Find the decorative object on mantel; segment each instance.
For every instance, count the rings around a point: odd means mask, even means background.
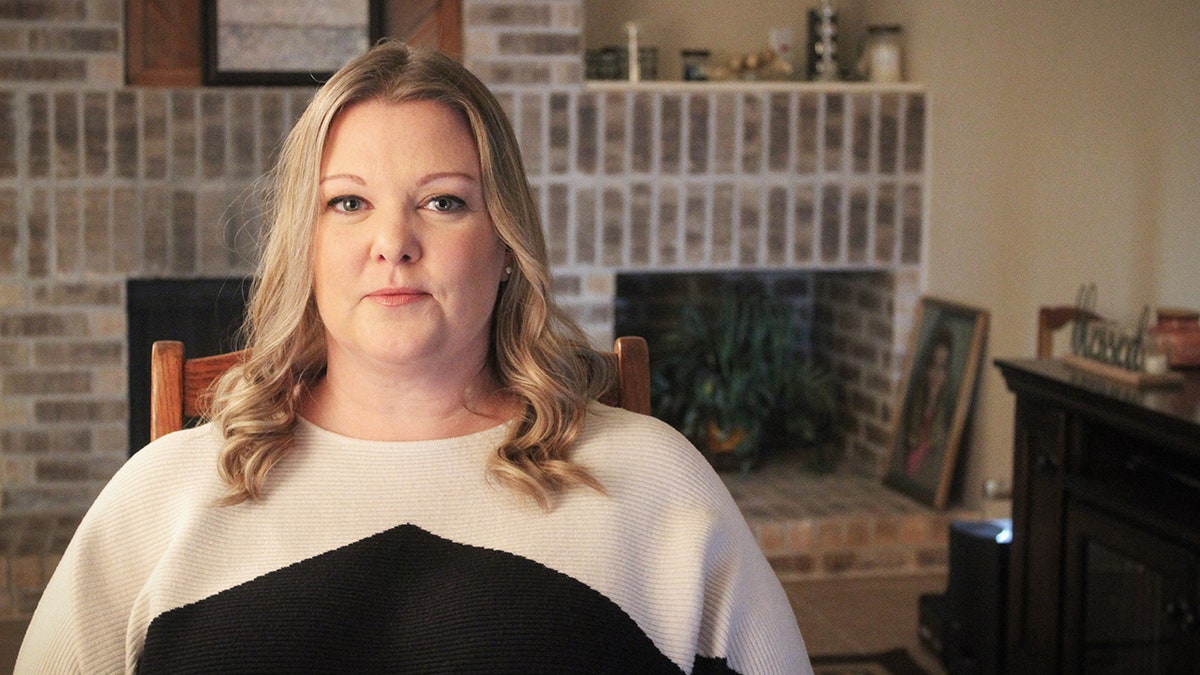
[[[681,49],[682,77],[683,81],[707,81],[709,78],[708,71],[709,67],[708,62],[711,52],[706,49]]]
[[[714,80],[739,80],[752,81],[791,80],[793,75],[793,68],[791,63],[769,48],[760,51],[742,55],[731,59],[726,65],[712,69],[710,76]]]
[[[796,67],[795,62],[794,33],[790,27],[775,27],[768,30],[768,46],[771,51],[788,64],[790,68],[789,72],[795,71]]]
[[[1066,365],[1132,386],[1165,386],[1180,385],[1184,380],[1182,374],[1168,370],[1172,341],[1166,340],[1166,335],[1174,326],[1170,320],[1160,328],[1151,329],[1148,325],[1150,310],[1144,307],[1137,327],[1131,329],[1112,321],[1088,318],[1095,315],[1097,291],[1094,283],[1082,285],[1077,293],[1076,306],[1078,311],[1072,327],[1071,352],[1060,357]],[[1200,340],[1200,326],[1197,326],[1196,338]]]
[[[856,70],[867,81],[878,83],[894,83],[903,81],[903,54],[901,42],[902,27],[894,24],[887,25],[872,25],[868,27],[868,36],[866,45],[857,63]]]
[[[1200,312],[1184,308],[1170,307],[1158,307],[1157,312],[1157,323],[1146,330],[1147,336],[1158,341],[1171,368],[1187,368],[1200,366]]]
[[[1131,370],[1094,359],[1065,353],[1060,359],[1067,365],[1076,369],[1098,375],[1117,382],[1137,387],[1170,386],[1182,385],[1184,378],[1181,373],[1170,371],[1159,373],[1151,373],[1143,371]]]
[[[641,81],[639,38],[639,31],[637,23],[631,21],[625,22],[625,27],[627,42],[627,77],[630,82],[637,82]]]
[[[988,311],[937,298],[925,296],[920,299],[908,348],[896,404],[893,409],[890,457],[884,483],[939,510],[944,508],[950,496],[960,445],[973,402],[989,317]]]
[[[837,61],[837,11],[833,9],[829,0],[822,0],[821,8],[817,9],[810,9],[808,13],[807,80],[836,81],[840,79]]]
[[[622,81],[632,81],[629,69],[629,51],[626,46],[609,46],[585,50],[585,78],[589,80]],[[653,46],[638,46],[638,58],[636,63],[638,82],[657,80],[658,56],[657,48]]]
[[[725,291],[715,311],[703,310],[691,303],[684,306],[678,328],[665,336],[652,360],[652,398],[657,416],[676,427],[694,443],[717,469],[751,471],[772,451],[798,451],[808,453],[808,466],[815,471],[826,472],[834,470],[838,451],[831,442],[837,397],[832,374],[797,356],[797,334],[790,307],[758,290],[739,288]]]
[[[599,48],[585,50],[585,76],[587,80],[625,81],[629,79],[627,47],[607,46]],[[657,71],[658,57],[657,48],[652,46],[641,46],[638,50],[639,55],[638,68],[640,81],[653,81],[657,79]]]

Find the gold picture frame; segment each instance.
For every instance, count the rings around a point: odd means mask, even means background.
[[[938,510],[944,509],[950,496],[963,436],[971,410],[983,355],[989,317],[988,311],[943,299],[925,296],[919,300],[894,408],[890,439],[890,453],[884,483]]]

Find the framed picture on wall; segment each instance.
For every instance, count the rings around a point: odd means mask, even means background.
[[[363,51],[383,34],[383,0],[204,0],[202,8],[205,31],[204,83],[211,85],[318,85],[352,58]]]
[[[988,313],[980,309],[926,296],[918,304],[893,414],[890,455],[884,483],[939,510],[944,508],[950,494],[963,435],[972,405],[987,331]]]

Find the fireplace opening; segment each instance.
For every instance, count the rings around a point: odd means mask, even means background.
[[[620,334],[640,335],[648,339],[652,368],[652,407],[654,414],[689,436],[719,468],[750,469],[771,461],[779,453],[801,450],[813,456],[818,447],[835,448],[833,420],[837,409],[837,392],[827,364],[816,360],[825,350],[813,350],[814,274],[805,272],[727,272],[618,274],[613,328]],[[836,453],[822,450],[816,457],[828,471],[836,464]]]
[[[897,278],[892,272],[871,270],[782,270],[778,271],[656,272],[616,274],[613,332],[617,335],[641,335],[648,341],[652,370],[662,354],[663,339],[678,326],[685,303],[697,306],[705,317],[715,312],[727,290],[764,294],[791,308],[794,323],[798,361],[809,362],[830,372],[838,400],[832,437],[839,471],[876,475],[887,452],[894,362]],[[657,409],[658,401],[652,396],[652,408]]]
[[[813,293],[814,274],[806,272],[751,273],[745,272],[651,273],[621,273],[617,275],[614,305],[614,329],[616,335],[639,335],[647,340],[652,364],[661,353],[664,338],[677,328],[685,305],[692,304],[707,316],[716,312],[726,292],[761,295],[774,298],[791,309],[799,343],[796,347],[799,354],[805,359],[813,357],[813,324],[814,316]]]
[[[247,277],[203,279],[129,279],[126,284],[129,400],[129,455],[133,454],[149,442],[150,430],[150,355],[153,342],[160,340],[176,340],[184,342],[187,358],[212,355],[240,348],[239,337],[251,280]]]
[[[616,335],[641,335],[648,340],[652,368],[666,333],[675,328],[684,302],[714,308],[726,287],[758,288],[791,306],[799,340],[798,354],[832,371],[840,399],[834,436],[841,449],[840,471],[879,475],[887,454],[894,381],[897,328],[906,325],[896,314],[910,309],[897,293],[910,291],[911,275],[875,270],[787,270],[779,271],[669,272],[617,273],[612,327]],[[249,277],[203,279],[130,279],[126,285],[128,334],[129,450],[131,455],[149,441],[149,361],[151,345],[157,339],[183,340],[190,356],[204,356],[239,348],[238,334],[250,285]]]

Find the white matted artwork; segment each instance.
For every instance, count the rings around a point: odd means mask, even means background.
[[[206,0],[204,4],[206,33],[206,57],[205,80],[206,84],[285,85],[318,84],[356,55],[361,54],[378,36],[382,25],[380,0]]]

